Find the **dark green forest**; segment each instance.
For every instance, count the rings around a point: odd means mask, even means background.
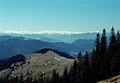
[[[81,52],[79,52],[78,57],[79,58],[75,59],[73,64],[69,70],[67,67],[64,70],[63,74],[61,75],[55,70],[53,70],[53,73],[51,77],[45,77],[42,75],[38,78],[40,79],[33,79],[32,77],[28,77],[25,81],[23,78],[25,78],[21,75],[22,76],[18,77],[8,79],[9,76],[5,78],[7,79],[1,79],[0,83],[95,83],[108,78],[118,75],[120,75],[120,34],[118,29],[117,34],[112,26],[109,38],[109,44],[107,41],[108,37],[106,35],[106,31],[104,28],[101,36],[99,33],[96,35],[95,42],[95,47],[93,49],[92,54],[91,52],[89,56],[89,54],[86,50],[86,52],[83,59]],[[92,57],[89,57],[90,56]]]

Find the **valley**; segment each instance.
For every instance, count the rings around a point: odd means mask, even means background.
[[[45,42],[47,41],[43,41],[34,39],[21,37],[7,36],[0,36],[0,58],[2,59],[7,58],[20,54],[27,55],[25,54],[30,54],[38,50],[45,48],[49,48],[56,49],[60,51],[65,52],[76,58],[78,53],[79,53],[80,50],[82,53],[83,55],[87,49],[90,53],[91,52],[93,47],[94,47],[94,40],[92,39],[78,39],[71,43],[58,42],[54,42],[54,43],[49,41]],[[63,35],[62,35],[63,37],[65,36]]]

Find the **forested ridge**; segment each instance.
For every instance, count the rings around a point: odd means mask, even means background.
[[[95,83],[102,80],[118,75],[120,75],[120,42],[120,36],[119,29],[116,34],[115,31],[113,27],[111,29],[110,41],[108,44],[107,40],[106,31],[104,28],[101,36],[99,33],[96,35],[95,44],[95,48],[94,46],[93,50],[91,54],[91,55],[90,59],[87,50],[84,56],[84,58],[82,58],[82,56],[81,52],[79,52],[78,57],[79,58],[75,59],[73,64],[69,70],[67,67],[64,70],[63,75],[59,75],[59,74],[55,69],[53,72],[52,76],[48,77],[44,77],[42,74],[39,78],[40,79],[32,79],[32,77],[29,77],[24,80],[22,74],[20,77],[10,78],[9,80],[7,76],[6,79],[2,79],[0,83]]]

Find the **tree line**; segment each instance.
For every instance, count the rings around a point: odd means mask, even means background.
[[[88,54],[87,50],[86,52],[83,59],[81,52],[79,52],[78,57],[79,58],[75,59],[73,64],[69,70],[66,66],[65,68],[62,75],[58,75],[60,74],[54,70],[53,69],[53,73],[51,77],[48,77],[40,76],[39,79],[32,79],[32,77],[28,77],[24,80],[22,75],[19,77],[12,78],[8,79],[7,78],[2,80],[1,81],[0,83],[33,83],[95,83],[102,80],[118,75],[120,75],[120,36],[119,29],[116,34],[115,31],[113,27],[111,29],[109,40],[109,42],[107,42],[106,30],[104,28],[101,36],[99,33],[96,35],[95,44],[95,48],[94,46],[93,50],[91,54]]]

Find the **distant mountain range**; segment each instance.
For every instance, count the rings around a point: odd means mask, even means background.
[[[3,58],[8,58],[12,56],[14,56],[18,54],[22,54],[24,55],[29,54],[41,49],[45,48],[49,48],[56,49],[69,54],[74,57],[76,57],[79,51],[81,51],[83,54],[87,49],[88,51],[92,49],[94,44],[94,40],[90,39],[79,39],[72,43],[57,42],[55,43],[47,42],[39,40],[27,38],[21,37],[5,36],[0,36],[0,56],[1,60]]]
[[[1,33],[12,34],[10,33],[17,34],[77,34],[90,33],[98,33],[100,31],[89,31],[85,32],[75,31],[59,31],[53,30],[39,31],[19,31],[7,30],[9,31],[4,31]]]
[[[24,77],[31,76],[33,76],[35,78],[40,77],[38,76],[42,74],[47,75],[51,75],[52,71],[55,69],[59,71],[59,73],[62,73],[64,69],[65,65],[66,66],[69,68],[72,64],[74,60],[71,56],[63,52],[57,51],[59,50],[49,49],[41,49],[41,50],[28,55],[19,55],[6,59],[0,60],[0,79],[5,77],[9,75],[9,77],[21,76],[19,75],[23,74]]]
[[[78,39],[95,39],[95,37],[97,33],[98,32],[93,32],[89,33],[91,32],[87,33],[83,32],[79,33],[81,32],[77,33],[76,31],[76,34],[71,32],[68,33],[64,32],[64,34],[56,33],[57,34],[54,33],[53,35],[52,31],[50,35],[50,33],[39,34],[35,33],[37,34],[33,33],[29,34],[27,34],[31,32],[26,33],[28,32],[25,33],[24,31],[22,35],[22,32],[18,32],[20,33],[16,32],[13,33],[11,32],[12,33],[8,32],[5,33],[0,33],[1,36],[6,35],[17,37],[23,37],[28,38],[35,39],[47,42],[60,42],[71,43],[77,40]]]

